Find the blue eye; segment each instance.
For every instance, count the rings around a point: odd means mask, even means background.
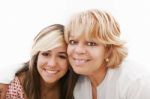
[[[98,45],[94,42],[87,42],[87,45],[90,46],[95,46]]]

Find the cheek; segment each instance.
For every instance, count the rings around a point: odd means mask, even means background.
[[[67,61],[63,61],[59,63],[60,66],[62,70],[68,70],[68,61],[66,60]]]
[[[105,57],[105,53],[104,49],[100,50],[96,50],[92,51],[93,55],[94,56],[96,56],[94,57],[100,60],[103,60]]]
[[[68,64],[66,62],[62,67],[63,69],[67,69],[68,68]]]
[[[41,61],[40,57],[38,57],[37,62],[37,68],[39,68],[41,64]]]
[[[61,73],[65,74],[68,70],[68,65],[64,66],[62,66],[61,69]]]
[[[67,65],[64,69],[63,67],[63,71],[66,73],[68,71],[68,67]]]
[[[68,45],[67,51],[68,57],[73,51],[74,47],[72,47]]]
[[[37,61],[37,69],[39,73],[41,72],[42,64],[38,59]]]
[[[43,58],[39,57],[38,56],[37,63],[38,68],[39,67],[43,65],[44,63],[45,65],[45,62]]]

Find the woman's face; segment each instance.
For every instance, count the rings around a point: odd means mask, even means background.
[[[37,64],[37,68],[39,73],[41,76],[41,77],[44,81],[44,82],[48,83],[52,83],[57,81],[64,76],[68,69],[68,62],[66,50],[66,46],[60,46],[48,51],[41,51],[38,56]]]
[[[85,35],[81,36],[82,37],[77,37],[77,36],[75,33],[69,37],[69,42],[67,51],[68,55],[69,61],[74,71],[79,74],[86,75],[87,75],[87,76],[92,74],[100,70],[100,68],[103,64],[105,57],[105,46],[100,43],[99,44],[96,40],[94,41],[95,40],[91,41],[93,40],[90,41],[85,38]]]

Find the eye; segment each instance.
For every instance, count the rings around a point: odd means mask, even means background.
[[[58,57],[62,59],[67,59],[67,54],[65,53],[61,53],[57,55],[59,56]]]
[[[67,56],[65,55],[60,55],[58,56],[62,59],[67,59]]]
[[[45,56],[49,56],[49,53],[47,52],[43,52],[42,55]]]
[[[98,44],[94,42],[87,42],[87,45],[90,46],[96,46]]]
[[[74,40],[69,40],[69,44],[72,45],[76,44],[77,42]]]

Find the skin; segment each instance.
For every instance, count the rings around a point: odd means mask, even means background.
[[[60,99],[60,88],[59,83],[58,83],[61,78],[65,75],[68,70],[68,60],[66,47],[67,46],[63,45],[47,51],[43,51],[39,52],[37,63],[37,69],[41,77],[41,94],[44,99],[49,99],[51,97],[53,99]],[[2,91],[1,97],[0,99],[5,99],[5,97],[8,85],[2,84],[0,84],[0,89],[4,89]],[[23,83],[24,77],[24,73],[18,76],[21,83]],[[28,99],[26,95],[25,94],[25,99]]]
[[[68,69],[68,62],[66,50],[66,46],[62,46],[58,47],[48,51],[44,51],[40,52],[38,57],[37,66],[38,71],[41,76],[42,92],[42,96],[45,98],[51,97],[55,96],[55,98],[56,99],[59,98],[59,88],[58,80],[64,76]],[[56,97],[57,96],[58,96],[57,98]]]
[[[68,55],[69,61],[74,71],[79,74],[87,76],[90,79],[92,86],[93,99],[96,99],[96,88],[103,80],[106,74],[107,70],[106,65],[105,67],[104,61],[106,57],[106,51],[105,46],[96,40],[90,40],[86,39],[84,35],[79,37],[74,33],[74,34],[69,37],[69,43],[67,51]]]
[[[8,87],[8,84],[4,84],[0,83],[0,99],[5,99],[6,92]]]
[[[105,46],[100,43],[96,40],[92,40],[90,41],[85,38],[85,36],[81,36],[79,37],[74,34],[69,37],[69,42],[67,52],[69,59],[69,61],[75,72],[82,75],[88,76],[91,81],[92,87],[92,89],[93,99],[96,99],[96,88],[103,80],[106,74],[107,69],[105,65],[103,64],[105,57],[106,59],[105,50]],[[52,97],[52,95],[55,95],[56,96],[58,92],[57,93],[58,90],[51,92],[47,89],[51,89],[53,88],[58,89],[60,88],[56,88],[58,84],[57,82],[66,72],[68,68],[67,65],[68,64],[67,61],[66,48],[64,47],[60,48],[56,48],[48,51],[42,52],[40,52],[38,58],[37,67],[42,79],[42,87],[43,91],[42,92],[42,96],[48,97]],[[52,93],[47,95],[49,95],[50,96],[46,96],[46,93]]]

